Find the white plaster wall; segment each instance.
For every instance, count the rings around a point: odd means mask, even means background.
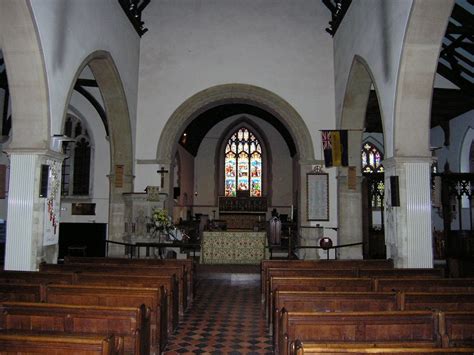
[[[395,97],[398,71],[404,36],[413,0],[358,0],[357,2],[353,2],[345,16],[334,38],[334,57],[336,117],[340,120],[345,92],[348,78],[353,60],[355,55],[362,57],[367,63],[372,73],[375,86],[378,90],[379,101],[382,115],[385,139],[385,153],[387,158],[393,155],[393,142],[392,138]]]
[[[136,154],[138,159],[155,159],[158,138],[165,123],[175,109],[191,96],[202,90],[219,84],[238,83],[250,84],[267,89],[280,96],[296,109],[305,121],[314,140],[317,158],[321,158],[319,128],[334,128],[334,92],[332,39],[324,30],[330,17],[328,10],[319,1],[307,0],[294,1],[280,0],[218,0],[190,1],[161,0],[150,3],[143,15],[145,22],[150,31],[141,39],[138,109],[139,125],[137,134],[141,139],[137,141]],[[139,165],[136,170],[136,181],[142,181],[148,172],[145,165]]]
[[[45,63],[49,93],[51,124],[51,135],[60,133],[66,105],[66,100],[74,78],[80,65],[88,55],[97,50],[104,50],[110,52],[117,68],[122,81],[132,122],[132,136],[135,140],[135,125],[139,56],[139,38],[117,1],[111,0],[30,0],[31,5],[38,30]]]
[[[216,156],[217,146],[222,136],[232,124],[243,115],[238,115],[226,119],[214,126],[206,135],[199,148],[198,154],[195,159],[195,190],[198,194],[194,199],[194,204],[200,206],[199,209],[212,211],[217,208],[215,197],[218,193],[214,190],[218,187],[215,176],[218,172],[216,168],[217,161]],[[284,206],[289,207],[292,203],[292,194],[293,178],[291,173],[293,161],[288,148],[283,138],[274,127],[265,121],[254,116],[245,115],[266,135],[271,153],[272,194],[272,206]],[[285,209],[277,208],[282,213],[289,213]],[[263,194],[268,194],[265,190]]]

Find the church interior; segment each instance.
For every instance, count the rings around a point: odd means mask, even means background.
[[[474,353],[474,33],[474,2],[470,0],[0,0],[0,309],[0,353],[7,353],[148,354],[207,353],[211,354]]]

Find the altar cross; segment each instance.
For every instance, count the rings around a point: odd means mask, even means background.
[[[161,167],[161,169],[156,171],[158,172],[156,173],[160,174],[160,179],[161,177],[160,183],[160,187],[163,188],[164,188],[165,175],[164,174],[169,172],[169,171],[164,169],[164,167]]]

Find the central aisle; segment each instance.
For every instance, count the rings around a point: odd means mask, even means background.
[[[191,308],[187,312],[176,333],[170,337],[165,354],[201,353],[210,354],[272,354],[271,339],[266,329],[265,318],[261,308],[260,297],[260,282],[257,274],[233,273],[223,273],[224,266],[214,266],[214,270],[219,269],[220,273],[211,272],[198,269],[195,299]]]

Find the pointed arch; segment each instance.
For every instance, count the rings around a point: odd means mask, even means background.
[[[79,76],[86,66],[89,66],[97,82],[104,103],[109,131],[111,163],[111,174],[113,174],[113,167],[121,164],[124,168],[124,174],[128,183],[121,192],[132,192],[132,187],[133,161],[131,121],[130,120],[128,106],[121,78],[110,52],[100,50],[92,53],[86,57],[78,68],[70,87],[67,98],[66,103],[70,102],[75,84]],[[68,106],[66,104],[63,115],[63,121],[64,123],[67,115]]]
[[[466,131],[462,142],[460,155],[459,160],[459,171],[462,173],[466,173],[473,172],[470,169],[471,147],[474,142],[474,127],[469,126]]]
[[[216,191],[216,202],[218,196],[223,196],[225,191],[225,176],[224,178],[225,161],[224,157],[226,144],[233,134],[242,128],[247,129],[253,133],[261,145],[262,169],[262,190],[270,204],[272,195],[270,188],[272,179],[272,157],[271,148],[265,133],[253,122],[247,116],[242,116],[226,128],[220,138],[216,147],[216,167],[218,170],[215,175],[216,178],[215,185],[219,187]]]
[[[430,128],[433,87],[441,45],[455,0],[414,0],[408,22],[404,40],[398,74],[394,113],[393,142],[392,156],[417,156],[430,157]]]
[[[0,6],[0,42],[8,74],[8,79],[12,109],[13,126],[12,139],[9,145],[10,151],[17,148],[40,149],[49,149],[50,143],[50,112],[48,96],[48,89],[44,59],[36,26],[29,2],[24,0],[16,1],[1,1]]]

